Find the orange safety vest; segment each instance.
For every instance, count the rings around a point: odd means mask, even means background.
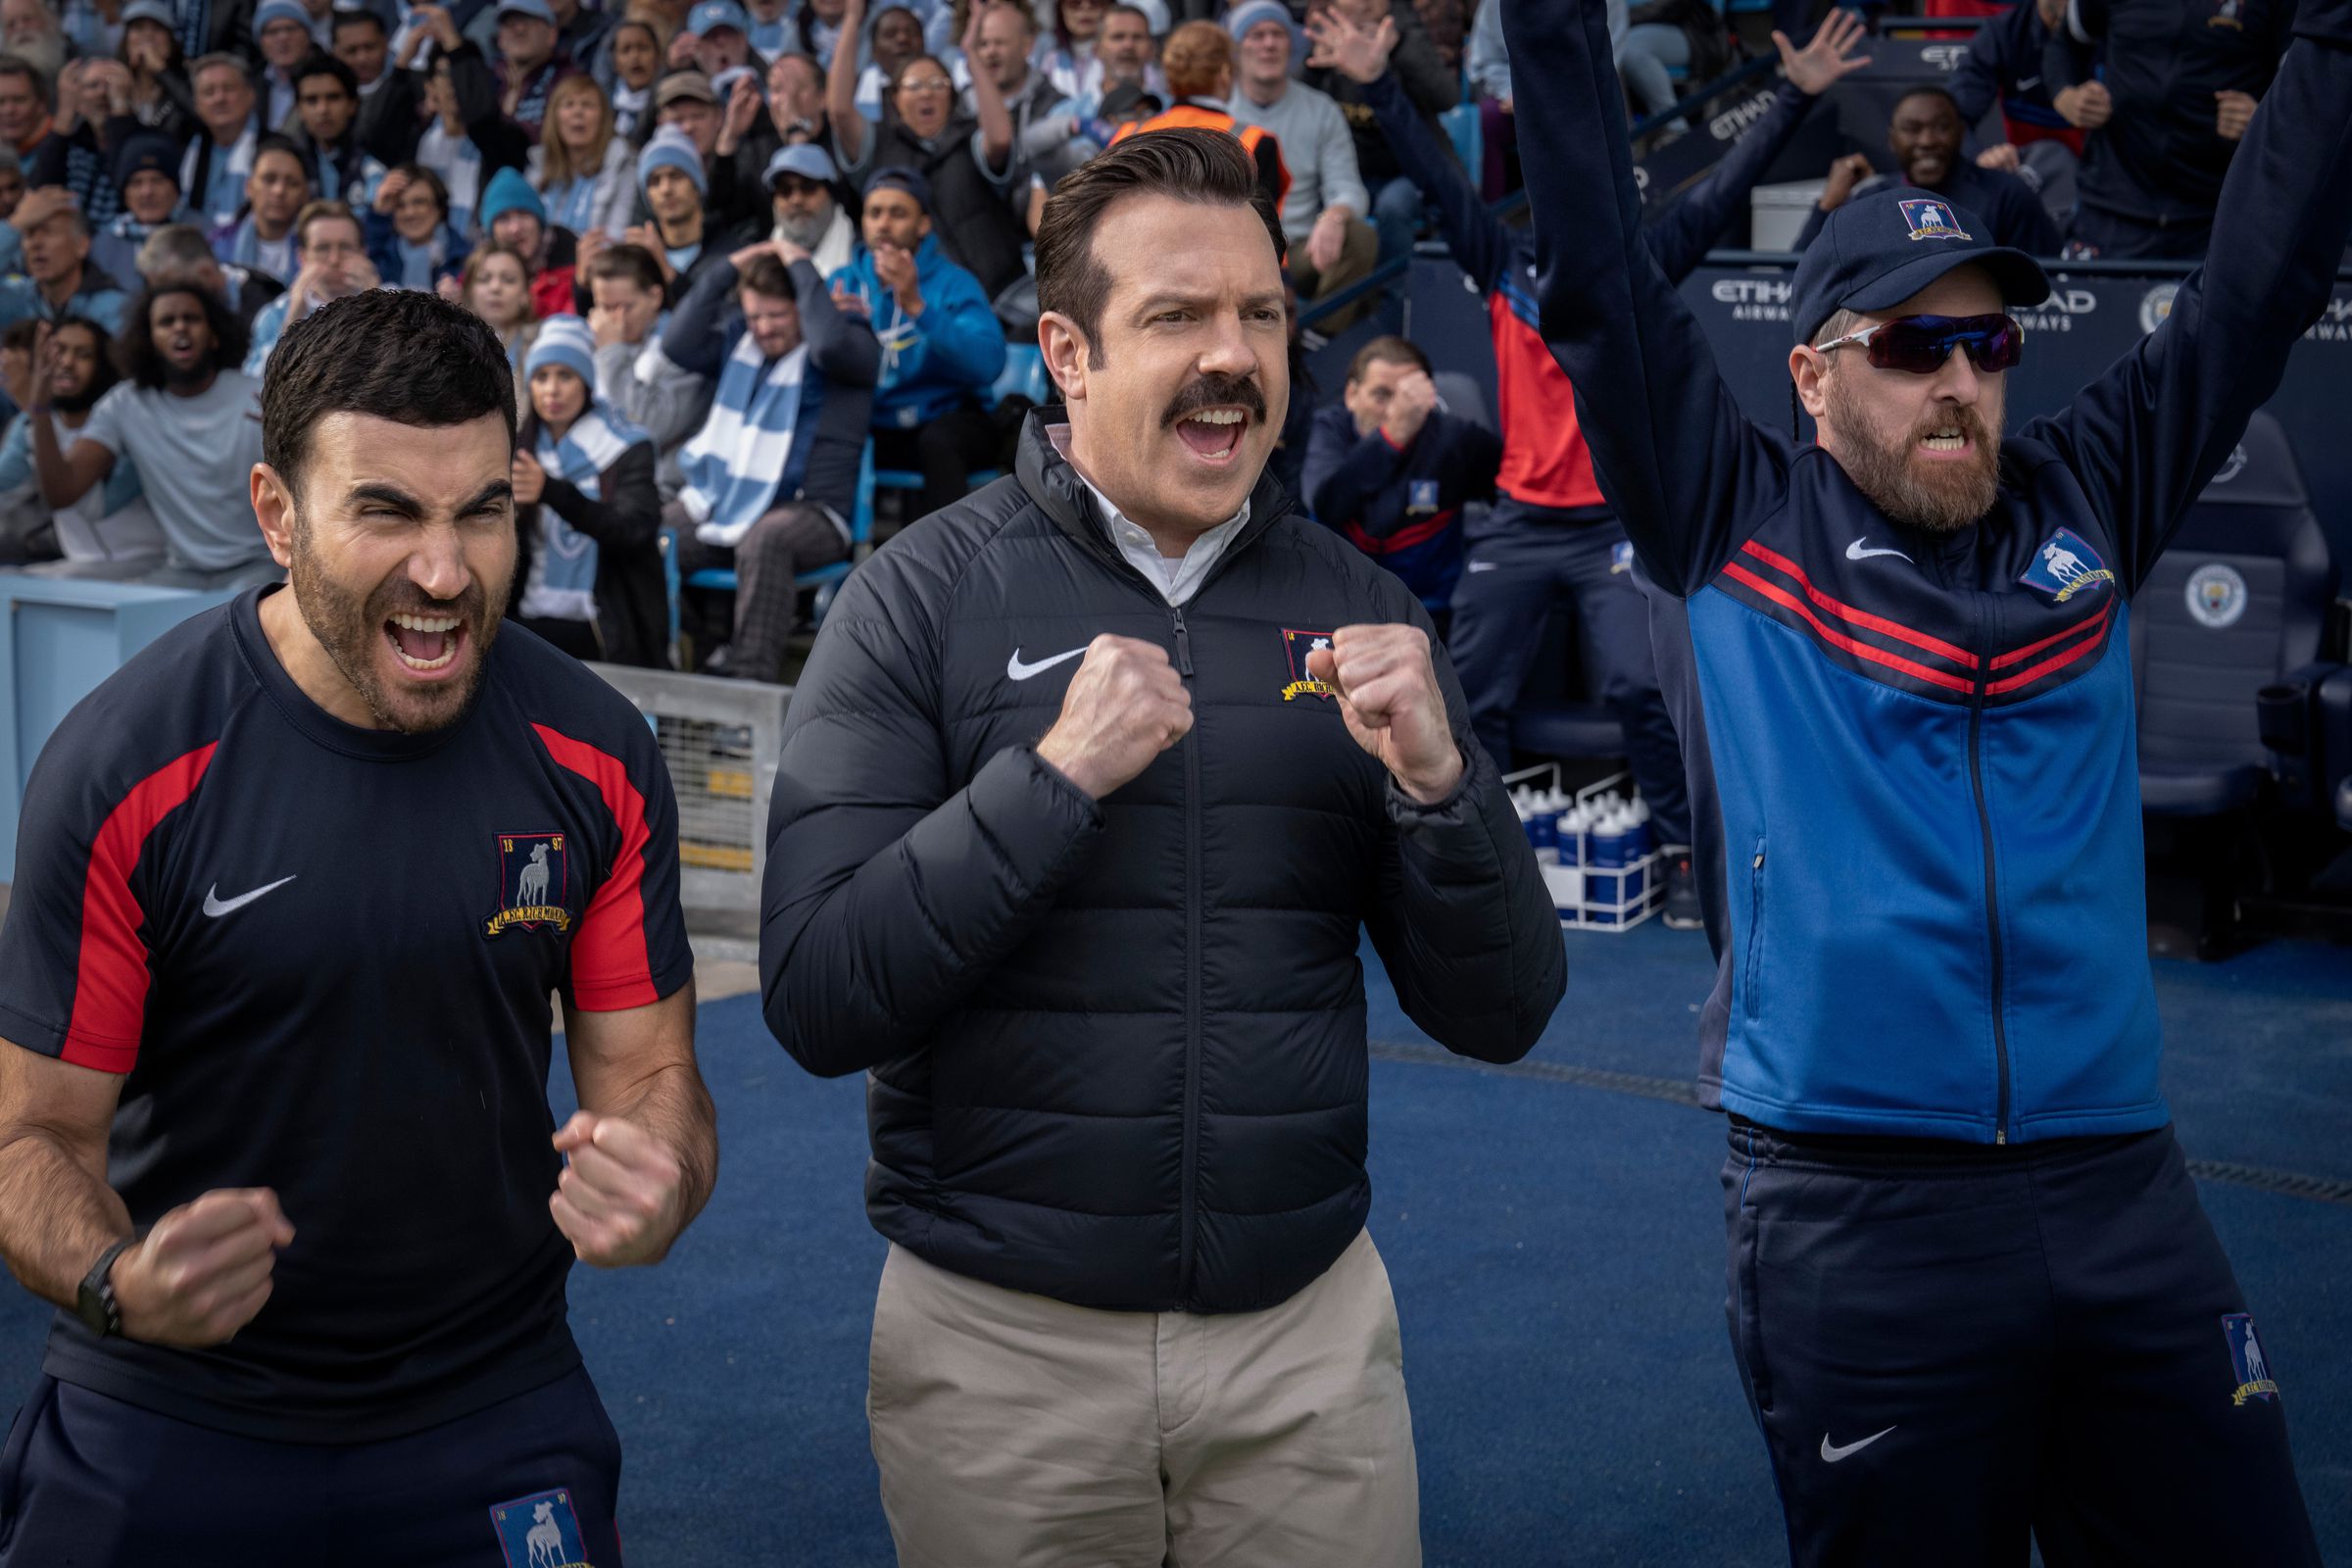
[[[1223,131],[1236,137],[1255,166],[1261,145],[1274,144],[1279,185],[1273,195],[1278,212],[1292,185],[1286,163],[1281,158],[1278,140],[1263,127],[1240,122],[1228,113],[1190,101],[1181,101],[1173,107],[1153,117],[1122,125],[1112,138],[1113,145],[1136,133],[1172,128],[1202,128]]]

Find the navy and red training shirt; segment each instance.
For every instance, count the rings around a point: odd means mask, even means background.
[[[553,990],[589,1011],[636,1008],[670,995],[692,975],[678,896],[675,800],[654,737],[640,713],[588,670],[512,623],[493,642],[476,701],[455,725],[423,736],[355,728],[305,697],[269,648],[256,609],[264,589],[189,620],[131,661],[72,712],[43,751],[25,795],[12,906],[0,939],[0,1038],[122,1079],[108,1176],[141,1228],[214,1188],[272,1187],[297,1234],[277,1258],[271,1298],[228,1344],[196,1351],[97,1337],[61,1312],[44,1364],[56,1378],[216,1430],[279,1441],[363,1442],[417,1431],[553,1381],[579,1362],[564,1317],[570,1251],[547,1207],[560,1171],[547,1097]]]

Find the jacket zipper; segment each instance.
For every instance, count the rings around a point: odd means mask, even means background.
[[[1992,831],[1984,781],[1982,755],[1982,728],[1986,690],[1990,678],[1989,662],[1973,686],[1969,724],[1969,759],[1973,793],[1982,838],[1991,973],[1991,1005],[1997,1068],[1996,1144],[2006,1144],[2011,1102],[2011,1070],[2004,1024],[2005,999],[2004,957],[1998,914],[1999,904]]]
[[[1179,1298],[1190,1300],[1196,1256],[1198,1158],[1200,1101],[1201,1002],[1200,816],[1200,746],[1197,729],[1181,741],[1185,756],[1185,789],[1186,1029],[1180,1231]],[[1189,682],[1194,674],[1188,628],[1180,607],[1171,605],[1169,609],[1175,640],[1177,671]]]

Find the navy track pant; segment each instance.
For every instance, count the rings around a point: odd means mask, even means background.
[[[2292,1375],[2270,1360],[2170,1130],[1987,1149],[1908,1140],[1789,1138],[1735,1120],[1724,1177],[1729,1228],[1729,1317],[1735,1354],[1766,1441],[1797,1565],[2025,1567],[2031,1532],[2048,1568],[2319,1568],[2319,1553],[2291,1463],[2281,1395]]]
[[[258,1441],[185,1423],[44,1375],[20,1412],[0,1453],[0,1568],[247,1568],[314,1562],[344,1568],[621,1568],[613,1516],[620,1465],[619,1443],[584,1369],[554,1383],[415,1435],[365,1445],[315,1445]]]

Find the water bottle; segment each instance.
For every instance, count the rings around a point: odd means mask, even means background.
[[[1588,848],[1590,869],[1588,887],[1593,906],[1586,911],[1590,922],[1610,926],[1620,923],[1619,906],[1625,902],[1622,890],[1625,878],[1620,870],[1625,860],[1625,834],[1620,815],[1605,809],[1591,830]]]

